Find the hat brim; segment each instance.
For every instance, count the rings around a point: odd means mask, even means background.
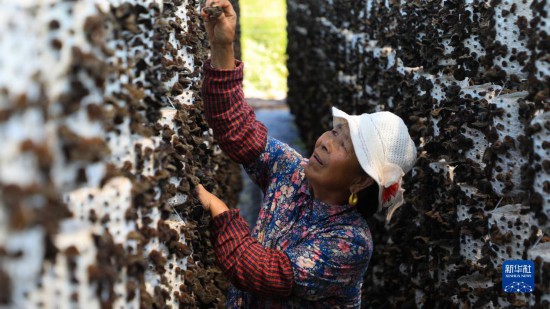
[[[361,119],[369,116],[367,113],[360,116],[349,115],[335,107],[332,107],[333,123],[336,124],[344,120],[347,122],[349,129],[352,142],[354,148],[354,152],[363,170],[380,186],[380,176],[375,166],[374,162],[372,162],[372,157],[368,150],[365,138],[361,134],[360,128],[362,123],[366,123],[365,119]]]

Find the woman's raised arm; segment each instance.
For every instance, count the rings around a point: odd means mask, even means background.
[[[244,164],[251,162],[258,157],[265,147],[267,135],[267,130],[263,124],[257,121],[253,109],[245,101],[242,85],[243,75],[243,63],[234,59],[233,43],[237,16],[228,0],[210,0],[205,3],[207,7],[215,6],[224,10],[216,17],[210,16],[203,7],[202,13],[211,47],[211,59],[204,64],[204,78],[201,91],[206,119],[222,149],[227,154],[236,162]]]

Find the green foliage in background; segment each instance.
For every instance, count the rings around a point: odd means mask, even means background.
[[[245,64],[245,72],[244,89],[246,96],[250,97],[270,99],[281,99],[286,97],[287,87],[286,49],[287,43],[286,24],[286,0],[261,1],[255,0],[239,0],[240,16],[242,55]]]

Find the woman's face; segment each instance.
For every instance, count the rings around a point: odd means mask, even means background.
[[[305,172],[309,182],[315,185],[315,187],[325,190],[336,191],[341,191],[345,190],[349,193],[349,188],[356,177],[361,175],[361,167],[356,157],[349,132],[349,128],[347,124],[338,124],[330,131],[326,132],[317,139],[315,148],[307,166],[305,168]]]

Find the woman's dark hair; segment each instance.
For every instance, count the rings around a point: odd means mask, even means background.
[[[372,216],[378,211],[379,203],[379,186],[375,181],[373,184],[359,192],[358,193],[358,202],[357,206],[356,206],[361,214],[366,220]]]

